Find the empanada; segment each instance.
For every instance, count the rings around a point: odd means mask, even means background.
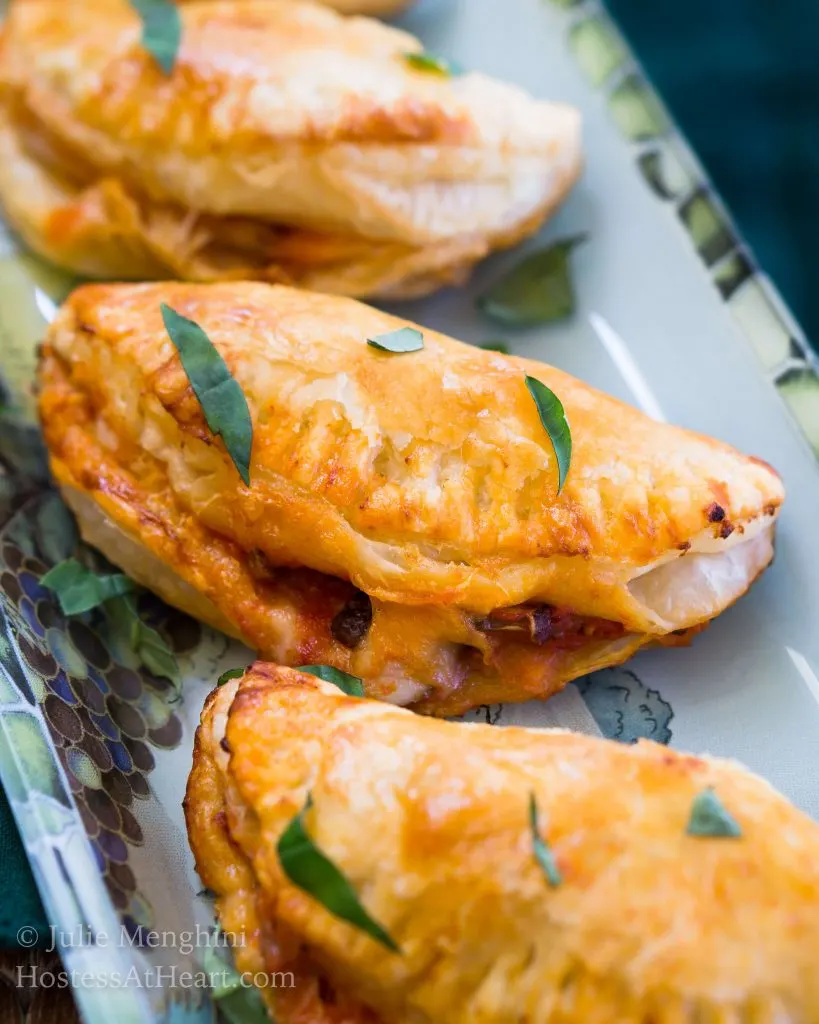
[[[548,696],[579,675],[620,662],[648,642],[678,643],[740,597],[770,561],[783,484],[771,467],[713,440],[660,423],[545,364],[481,350],[424,329],[424,350],[399,356],[378,351],[366,342],[406,323],[353,300],[256,283],[200,285],[166,284],[84,286],[72,295],[47,333],[40,368],[40,412],[54,476],[79,519],[83,535],[134,578],[190,613],[242,638],[265,657],[286,664],[328,663],[364,678],[369,694],[444,715],[488,702]],[[161,302],[202,326],[247,397],[253,425],[251,487],[244,486],[221,440],[212,435],[160,317]],[[555,453],[524,381],[527,373],[552,389],[565,406],[575,448],[567,481],[558,495]]]
[[[574,109],[533,99],[521,90],[474,73],[450,77],[411,66],[404,55],[422,50],[417,38],[366,18],[346,18],[325,7],[286,0],[226,0],[185,4],[182,45],[171,78],[140,45],[140,21],[125,0],[19,0],[11,5],[0,48],[0,195],[10,221],[33,248],[55,262],[85,275],[129,280],[176,277],[195,280],[262,279],[350,295],[419,295],[463,280],[476,260],[533,232],[571,186],[580,168],[579,118]]]
[[[566,732],[443,722],[346,696],[327,682],[259,662],[241,679],[214,692],[203,713],[186,800],[188,830],[200,877],[215,892],[222,929],[234,936],[237,967],[244,972],[293,972],[261,992],[278,1024],[600,1024],[815,1024],[819,1019],[819,828],[760,779],[730,761],[680,754],[648,741],[630,746]],[[287,880],[276,848],[279,840],[310,794],[313,804],[303,817],[310,840],[346,876],[365,910],[401,949],[394,953],[331,913],[320,900]],[[742,835],[689,835],[694,806],[710,793]],[[552,860],[548,877],[536,859],[528,806],[536,798],[538,834]]]

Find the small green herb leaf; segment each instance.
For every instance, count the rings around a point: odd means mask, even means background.
[[[415,328],[403,327],[391,332],[379,335],[367,340],[367,344],[382,351],[398,354],[418,351],[424,348],[423,334]]]
[[[174,0],[130,0],[131,5],[142,20],[143,26],[141,43],[144,48],[149,51],[167,76],[172,72],[181,42],[182,25],[180,12]]]
[[[547,323],[565,318],[574,311],[575,299],[570,273],[569,254],[586,236],[579,236],[560,241],[547,248],[529,254],[477,299],[477,306],[489,317],[506,325],[523,326]]]
[[[177,686],[181,687],[181,677],[173,654],[159,633],[140,619],[132,594],[136,587],[132,580],[120,573],[97,575],[74,558],[70,558],[54,567],[41,578],[42,585],[55,592],[65,615],[74,615],[89,611],[104,604],[115,629],[125,638],[129,648],[135,652],[144,666],[156,676],[166,678]]]
[[[285,830],[278,842],[277,850],[282,869],[292,883],[313,897],[334,915],[360,929],[393,952],[400,952],[399,947],[384,929],[367,914],[348,880],[339,870],[314,844],[306,829],[304,820],[305,814],[312,808],[312,797],[308,796],[305,806],[294,818]]]
[[[249,983],[251,976],[247,973],[244,980],[235,970],[228,968],[224,972],[222,982],[218,988],[211,991],[211,997],[218,1005],[220,1016],[230,1024],[270,1024],[274,1024],[263,1003],[258,988]],[[219,973],[211,971],[210,976]]]
[[[105,608],[113,629],[137,656],[142,664],[156,676],[168,679],[175,687],[178,693],[182,684],[180,672],[173,653],[157,630],[148,625],[142,620],[132,595],[126,594],[107,601]]]
[[[202,959],[202,966],[209,979],[211,998],[218,1003],[220,1012],[230,1024],[271,1024],[271,1020],[266,1011],[257,988],[250,983],[251,974],[240,975],[233,966],[220,956],[211,945],[211,941],[221,945],[222,936],[217,935],[206,944]]]
[[[457,76],[463,73],[462,68],[456,62],[445,59],[427,51],[407,52],[403,54],[404,59],[408,65],[417,70],[441,75],[447,77]]]
[[[249,470],[253,435],[252,421],[245,396],[239,384],[233,377],[219,352],[199,325],[181,315],[163,303],[161,311],[166,330],[177,351],[192,388],[201,406],[208,425],[212,432],[221,436],[227,451],[245,484],[250,484]]]
[[[137,637],[136,652],[147,669],[158,677],[167,679],[180,688],[182,683],[177,663],[173,653],[165,642],[159,632],[142,621],[135,607],[134,613],[139,623]]]
[[[97,575],[74,558],[69,558],[50,569],[41,579],[41,584],[55,593],[64,614],[73,615],[88,611],[97,607],[107,600],[133,591],[135,586],[134,582],[121,573]]]
[[[738,838],[742,836],[742,830],[738,822],[726,809],[713,789],[709,787],[696,795],[692,803],[690,815],[686,831],[689,836],[704,837]]]
[[[365,693],[362,679],[328,665],[307,665],[298,667],[298,671],[310,674],[324,681],[335,685],[346,694],[357,697],[364,697]]]
[[[510,349],[507,343],[503,341],[488,341],[480,343],[479,347],[485,350],[492,351],[506,355],[510,355]]]
[[[569,471],[572,453],[572,440],[570,430],[562,403],[548,387],[538,380],[527,375],[525,378],[526,386],[535,402],[541,422],[551,441],[558,464],[558,495],[562,489]]]
[[[563,880],[556,863],[554,856],[545,841],[540,835],[538,817],[538,810],[535,795],[531,792],[529,806],[529,816],[534,855],[549,883],[552,888],[560,886]]]
[[[241,678],[247,670],[247,668],[238,667],[227,670],[220,675],[217,680],[217,687],[220,687],[231,680]]]

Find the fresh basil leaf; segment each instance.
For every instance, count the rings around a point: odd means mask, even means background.
[[[246,976],[245,983],[234,969],[234,983],[228,983],[230,968],[225,968],[225,983],[217,990],[211,990],[211,997],[217,1003],[221,1018],[232,1024],[275,1024],[265,1008],[258,990],[250,981],[250,975]]]
[[[391,332],[379,335],[371,339],[367,339],[367,344],[382,351],[398,354],[418,351],[424,348],[423,333],[411,327],[403,327]]]
[[[558,495],[562,489],[569,471],[572,453],[572,437],[563,406],[555,394],[544,384],[538,380],[527,375],[525,378],[526,386],[535,402],[541,422],[551,441],[558,464]]]
[[[133,597],[129,593],[106,602],[106,612],[115,630],[148,670],[158,677],[169,679],[179,693],[183,682],[174,655],[160,634],[142,620]]]
[[[574,311],[575,299],[570,273],[569,254],[586,236],[579,236],[560,241],[547,248],[529,254],[478,298],[476,304],[489,318],[508,325],[525,326],[553,322],[567,317]]]
[[[305,814],[312,808],[312,797],[308,796],[305,806],[292,820],[279,839],[277,850],[282,869],[293,884],[310,895],[337,917],[355,926],[393,952],[400,952],[399,947],[384,929],[372,919],[360,903],[356,894],[348,880],[330,860],[315,846],[306,829],[304,820]]]
[[[143,26],[141,42],[144,49],[151,53],[164,73],[168,76],[172,72],[181,42],[182,25],[180,12],[174,0],[130,0],[131,5],[142,20]]]
[[[538,817],[538,810],[535,795],[531,792],[529,806],[529,817],[532,836],[533,850],[536,859],[551,887],[555,888],[561,885],[563,880],[558,868],[553,854],[544,839],[540,836]]]
[[[246,399],[239,384],[233,377],[219,352],[199,325],[181,315],[163,303],[161,309],[164,325],[177,351],[192,388],[201,406],[208,425],[212,432],[221,436],[229,455],[246,485],[250,483],[249,472],[253,433],[252,422]]]
[[[137,619],[138,625],[136,651],[144,666],[157,677],[166,678],[180,688],[182,681],[175,657],[159,632],[142,621],[134,606],[134,614]]]
[[[91,610],[109,599],[129,593],[135,589],[135,583],[122,573],[97,575],[74,558],[69,558],[50,569],[40,580],[41,584],[56,594],[63,613],[70,616]]]
[[[134,613],[134,608],[127,600],[127,594],[122,597],[111,599],[103,606],[106,619],[106,641],[118,660],[125,662],[131,660],[129,655],[136,655],[138,641],[139,625],[138,617]]]
[[[457,76],[463,73],[461,66],[455,62],[438,56],[428,51],[406,52],[403,56],[407,64],[417,70],[438,74],[447,77]]]
[[[241,678],[247,670],[247,668],[238,667],[227,670],[220,675],[217,680],[217,687],[220,687],[229,681],[234,679]]]
[[[686,830],[688,835],[698,837],[704,837],[737,838],[742,836],[742,830],[739,824],[723,805],[713,788],[709,787],[696,795],[692,803],[690,815]]]
[[[214,950],[209,938],[202,956],[203,971],[208,975],[210,996],[218,1005],[220,1012],[230,1024],[271,1024],[271,1020],[266,1011],[258,989],[250,982],[252,976],[248,973],[241,975]],[[221,937],[217,935],[213,941],[218,942]]]
[[[510,355],[510,349],[507,343],[503,341],[489,341],[480,343],[479,347],[485,350],[492,351],[506,355]]]
[[[298,667],[298,671],[310,674],[324,681],[335,685],[346,694],[357,697],[365,697],[365,692],[362,679],[328,665],[307,665]]]

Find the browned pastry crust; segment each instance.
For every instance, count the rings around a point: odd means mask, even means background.
[[[327,662],[365,678],[370,694],[438,713],[456,713],[481,703],[549,695],[580,674],[623,660],[647,642],[679,643],[739,597],[771,560],[774,522],[784,496],[781,481],[768,466],[711,439],[659,423],[542,363],[485,352],[424,329],[425,350],[401,357],[378,353],[365,341],[404,322],[351,300],[258,284],[189,285],[86,286],[73,294],[46,335],[40,371],[40,411],[54,475],[77,514],[85,536],[137,580],[200,618],[243,638],[264,656],[288,664]],[[245,392],[254,424],[251,488],[243,485],[222,444],[211,435],[159,315],[162,301],[203,326]],[[571,472],[558,497],[554,454],[523,380],[527,372],[552,388],[564,403],[575,440]]]
[[[15,0],[0,43],[0,195],[9,219],[32,247],[55,262],[88,276],[124,279],[179,277],[192,280],[261,279],[351,295],[418,295],[463,280],[476,260],[533,232],[572,184],[580,168],[579,119],[571,108],[534,100],[520,90],[474,73],[450,78],[412,68],[403,57],[422,48],[414,36],[366,18],[344,18],[328,8],[286,0],[215,0],[186,4],[182,48],[169,79],[140,45],[140,21],[126,0]]]
[[[295,988],[264,989],[277,1024],[518,1024],[814,1024],[819,1018],[819,828],[763,782],[733,762],[678,753],[648,741],[632,746],[565,732],[457,724],[423,718],[390,706],[351,699],[327,683],[259,662],[240,680],[215,691],[203,712],[185,804],[189,835],[202,881],[216,892],[222,926],[246,943],[236,950],[239,970],[294,971]],[[310,792],[313,803],[305,821],[312,840],[349,879],[364,906],[400,946],[400,955],[392,954],[288,881],[277,858],[277,841]],[[689,837],[685,832],[694,796],[710,786],[743,829],[739,839]],[[563,879],[552,889],[535,860],[527,812],[531,793],[538,803],[541,830]]]

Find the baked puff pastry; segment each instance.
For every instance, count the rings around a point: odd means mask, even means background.
[[[87,276],[127,280],[177,277],[200,281],[260,279],[357,296],[415,296],[464,280],[473,264],[495,248],[509,246],[536,230],[574,182],[580,167],[579,119],[576,110],[535,100],[519,89],[474,73],[451,77],[413,66],[405,56],[422,51],[415,37],[370,19],[344,17],[327,8],[288,0],[205,0],[184,5],[182,45],[169,78],[141,45],[141,22],[126,0],[19,0],[12,2],[0,47],[0,195],[10,221],[33,248],[51,260]]]
[[[234,937],[237,968],[244,973],[293,972],[293,985],[261,990],[277,1024],[518,1024],[814,1024],[819,1018],[819,828],[761,780],[731,761],[686,755],[646,741],[630,746],[558,730],[537,730],[435,721],[397,708],[347,697],[331,685],[287,669],[257,662],[242,679],[214,691],[203,712],[185,804],[189,836],[201,879],[215,892],[222,928]],[[312,804],[301,817],[310,840],[346,877],[362,906],[399,948],[394,952],[331,912],[320,895],[293,884],[276,848],[310,795]],[[717,803],[722,819],[701,821],[694,809]],[[546,845],[549,873],[535,855],[535,834]],[[727,815],[735,828],[733,838],[717,827]],[[537,811],[536,830],[529,819],[532,797]]]
[[[622,661],[646,643],[680,643],[743,594],[772,559],[774,526],[784,491],[771,467],[708,438],[658,422],[545,364],[482,350],[423,329],[424,349],[399,356],[376,350],[366,342],[407,323],[352,300],[257,283],[205,284],[89,285],[74,292],[48,331],[41,354],[39,407],[52,470],[87,539],[135,579],[193,615],[243,639],[262,656],[289,665],[327,663],[365,679],[368,694],[438,714],[456,714],[478,704],[549,696],[574,677]],[[250,485],[245,486],[221,440],[212,434],[160,316],[162,303],[201,326],[244,392],[253,426]],[[549,387],[564,404],[573,439],[571,469],[559,495],[555,454],[524,380],[527,374]]]

